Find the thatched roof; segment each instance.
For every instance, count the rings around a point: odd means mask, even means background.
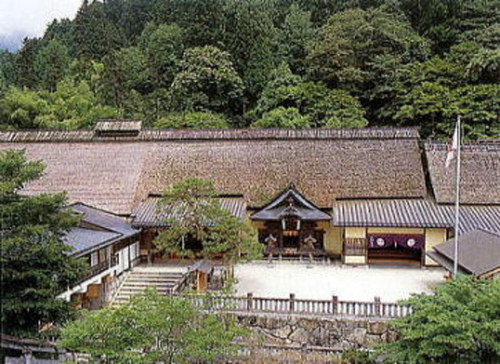
[[[218,193],[231,195],[242,194],[250,207],[262,207],[292,182],[312,203],[327,209],[335,198],[364,198],[421,197],[426,194],[424,177],[417,136],[399,138],[392,128],[385,134],[379,129],[375,129],[371,138],[369,130],[358,131],[355,137],[349,134],[332,133],[330,138],[326,132],[306,134],[302,131],[283,130],[289,137],[282,136],[278,138],[274,130],[269,132],[269,138],[263,138],[265,131],[257,131],[261,138],[234,139],[234,135],[241,135],[240,131],[226,139],[204,140],[203,138],[180,142],[157,142],[140,179],[139,195],[143,198],[149,193],[158,193],[186,177],[199,177],[213,180]]]
[[[462,147],[461,156],[461,195],[460,202],[464,204],[500,204],[500,143],[492,141],[472,144],[466,144]],[[445,163],[447,152],[447,145],[444,143],[428,142],[425,147],[431,182],[437,202],[442,203],[453,203],[455,200],[455,185],[456,159],[454,159],[449,167],[445,169]]]
[[[30,194],[66,192],[70,203],[82,201],[92,206],[119,214],[128,215],[132,211],[140,175],[151,148],[147,143],[65,143],[61,142],[45,143],[0,143],[0,151],[8,148],[25,149],[27,158],[33,160],[42,160],[46,166],[44,177],[28,185],[24,192]]]
[[[200,177],[213,180],[220,195],[243,195],[249,207],[260,207],[268,203],[279,192],[292,182],[313,203],[322,208],[329,208],[334,199],[355,198],[408,198],[423,197],[426,193],[423,169],[420,155],[418,130],[412,128],[371,128],[366,129],[274,130],[142,130],[135,136],[127,135],[110,138],[98,135],[95,131],[72,131],[0,132],[0,149],[13,148],[26,148],[29,159],[43,159],[47,165],[46,176],[27,187],[27,193],[67,191],[70,201],[83,201],[91,205],[121,214],[130,214],[133,207],[152,194],[156,194],[187,177]]]

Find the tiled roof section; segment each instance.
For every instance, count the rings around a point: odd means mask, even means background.
[[[321,208],[330,208],[332,200],[339,198],[408,198],[423,197],[426,193],[425,182],[419,147],[417,139],[332,139],[318,140],[314,139],[294,140],[274,140],[197,141],[178,143],[158,143],[145,166],[138,194],[143,200],[149,194],[158,194],[166,188],[187,177],[197,177],[213,180],[219,195],[233,195],[242,194],[250,207],[263,207],[280,192],[292,183],[312,202]]]
[[[303,220],[309,220],[320,221],[318,220],[328,221],[332,218],[330,215],[322,211],[309,201],[292,186],[290,186],[269,204],[252,215],[250,219],[259,220],[280,220],[287,216],[295,216]]]
[[[63,238],[63,242],[73,249],[69,253],[69,254],[76,257],[88,254],[108,244],[105,243],[114,241],[122,235],[114,232],[94,230],[86,228],[77,227],[70,230]]]
[[[81,203],[76,203],[70,206],[73,212],[82,216],[80,226],[72,229],[64,236],[63,241],[69,246],[73,248],[69,253],[74,256],[82,256],[121,240],[137,235],[140,231],[134,228],[125,220],[109,212],[100,210]]]
[[[148,197],[146,200],[139,204],[132,214],[133,220],[133,226],[140,228],[147,227],[163,227],[167,226],[167,221],[175,219],[179,217],[183,210],[182,206],[176,206],[172,209],[168,211],[159,211],[158,204],[161,198],[157,197]],[[217,199],[220,203],[221,207],[228,211],[230,214],[243,220],[246,215],[246,204],[243,198],[226,198],[222,197]]]
[[[12,148],[19,149],[26,149],[26,155],[29,160],[42,160],[46,166],[44,174],[40,179],[32,182],[25,188],[24,193],[31,195],[42,193],[54,193],[66,191],[70,203],[83,202],[91,206],[118,214],[126,215],[131,213],[139,178],[151,145],[147,143],[111,143],[0,143],[0,150]]]
[[[483,205],[481,206],[460,206],[460,222],[459,235],[473,230],[480,229],[491,231],[493,232],[500,233],[500,206]],[[454,208],[451,206],[442,206],[447,209],[450,221],[454,221],[455,217],[454,212]]]
[[[500,268],[500,234],[482,230],[474,230],[459,236],[459,256],[458,263],[461,268],[475,275],[483,275],[496,269]],[[454,261],[454,239],[451,239],[446,242],[435,247],[435,251],[440,255],[446,258],[452,262]]]
[[[451,227],[454,225],[450,221],[448,209],[440,206],[431,201],[423,200],[367,200],[365,201],[339,201],[334,203],[332,224],[336,226],[350,226],[354,227],[359,226],[382,227],[426,227],[430,228],[435,227]]]
[[[125,238],[139,233],[140,231],[132,227],[130,223],[124,219],[109,212],[103,211],[81,203],[75,203],[70,207],[73,211],[84,216],[84,221],[88,223],[120,234],[122,238]]]
[[[461,156],[461,203],[468,204],[500,204],[500,143],[492,141],[473,144],[466,144],[462,147]],[[445,163],[447,152],[447,145],[443,143],[428,142],[426,145],[426,155],[429,167],[430,178],[436,199],[439,203],[453,203],[455,199],[455,187],[456,159],[454,159],[449,167],[445,169]]]
[[[125,141],[163,141],[208,140],[281,140],[312,139],[316,140],[329,139],[419,139],[418,128],[394,128],[380,127],[378,128],[350,129],[306,129],[302,130],[292,129],[234,129],[212,130],[179,130],[143,129],[136,135],[125,135],[118,140]],[[0,142],[84,142],[92,140],[97,141],[102,140],[107,142],[107,138],[101,138],[93,130],[78,130],[76,131],[0,131]],[[102,127],[99,123],[97,128],[118,128],[112,125],[123,125],[123,128],[130,128],[129,123],[139,123],[135,121],[103,121]]]
[[[450,205],[439,205],[429,200],[368,200],[362,201],[357,200],[353,201],[339,201],[334,203],[332,222],[334,226],[344,226],[361,227],[365,226],[376,227],[434,227],[453,228],[455,223],[454,207]],[[460,213],[459,235],[478,229],[483,229],[500,233],[500,206],[480,205],[461,205]]]

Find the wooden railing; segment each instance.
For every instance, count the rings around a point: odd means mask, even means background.
[[[111,258],[91,267],[87,270],[86,274],[80,278],[79,283],[80,283],[97,275],[118,264],[118,260],[116,256],[112,256]]]
[[[236,296],[214,296],[184,295],[183,297],[191,301],[197,308],[216,311],[243,312],[252,312],[293,314],[299,314],[325,316],[342,316],[365,317],[390,318],[404,317],[412,312],[411,306],[394,303],[384,303],[377,297],[372,301],[361,302],[355,301],[339,301],[335,295],[331,300],[318,300],[296,299],[294,294],[290,294],[290,298],[277,298],[255,297],[250,292],[246,297]]]

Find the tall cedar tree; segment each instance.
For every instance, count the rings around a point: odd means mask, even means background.
[[[51,195],[25,196],[20,194],[20,190],[28,183],[41,177],[45,166],[40,162],[27,162],[23,151],[6,150],[0,153],[0,217],[1,253],[0,257],[1,279],[1,333],[24,335],[36,335],[45,324],[63,322],[71,315],[71,309],[66,301],[56,298],[57,294],[61,293],[77,281],[83,270],[83,263],[68,256],[68,248],[61,240],[64,232],[77,224],[77,218],[65,207],[66,199],[63,194]]]

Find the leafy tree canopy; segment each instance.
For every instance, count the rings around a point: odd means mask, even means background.
[[[158,128],[173,129],[225,129],[229,127],[227,120],[221,115],[208,112],[191,112],[193,113],[171,114],[166,117],[162,118],[155,122],[154,126]]]
[[[500,359],[500,280],[479,280],[469,277],[462,277],[435,288],[432,295],[420,294],[407,301],[414,309],[413,314],[393,321],[393,325],[399,334],[399,338],[396,342],[384,345],[380,349],[382,356],[386,358],[386,363],[468,363],[493,363]]]
[[[170,228],[160,232],[154,244],[166,253],[174,253],[181,256],[191,256],[193,252],[185,249],[187,240],[191,238],[200,242],[202,246],[200,254],[205,257],[212,257],[216,255],[222,255],[230,261],[236,261],[243,258],[248,259],[255,259],[261,255],[261,244],[257,241],[254,230],[248,224],[233,216],[226,210],[221,207],[215,188],[211,181],[198,178],[186,178],[165,191],[159,206],[159,211],[168,217],[165,222]],[[176,215],[171,216],[174,210]]]
[[[357,9],[348,10],[334,15],[329,19],[327,24],[320,29],[318,41],[311,48],[309,56],[309,71],[314,78],[319,79],[333,86],[359,92],[365,87],[370,78],[369,65],[371,60],[378,55],[392,55],[400,57],[401,62],[424,59],[429,53],[428,42],[416,33],[400,14],[399,14],[379,8],[367,10]]]
[[[23,129],[67,129],[86,128],[92,126],[97,119],[117,117],[117,111],[107,106],[101,106],[85,81],[77,83],[68,78],[58,83],[55,92],[23,90],[13,87],[7,92],[4,98],[0,103],[2,107],[3,124],[8,128]]]
[[[155,290],[147,290],[145,293],[132,297],[131,302],[114,309],[107,308],[97,311],[85,312],[80,320],[71,322],[62,330],[61,346],[72,351],[91,354],[94,363],[114,363],[118,364],[139,363],[192,363],[193,361],[216,362],[222,358],[229,360],[236,356],[239,346],[233,340],[247,334],[246,330],[236,326],[230,317],[199,313],[185,298],[159,295]]]
[[[285,108],[293,108],[299,111],[300,114],[308,118],[310,127],[331,127],[335,128],[344,127],[359,127],[366,126],[368,122],[364,118],[364,112],[358,100],[350,95],[347,91],[339,90],[331,90],[322,84],[310,82],[302,82],[300,77],[293,75],[286,66],[281,66],[278,72],[275,73],[274,78],[269,84],[263,92],[261,97],[258,102],[255,112],[258,115],[262,115],[280,107]],[[277,116],[275,111],[273,116]]]
[[[243,92],[243,82],[235,70],[229,54],[213,46],[206,46],[199,48],[193,48],[186,51],[180,63],[180,72],[176,75],[172,85],[172,96],[174,109],[184,111],[194,111],[233,112]]]
[[[301,115],[298,109],[294,108],[289,108],[279,107],[263,114],[262,118],[251,124],[252,127],[257,128],[290,128],[292,129],[307,128],[310,126],[309,121],[309,117]]]
[[[60,323],[70,317],[71,311],[67,302],[55,297],[77,282],[84,267],[82,262],[67,255],[69,249],[61,240],[63,234],[77,223],[77,219],[69,210],[65,209],[66,199],[63,194],[53,195],[23,196],[19,194],[24,185],[39,178],[43,172],[44,166],[39,162],[27,162],[23,151],[7,150],[0,152],[0,220],[1,252],[0,256],[1,286],[1,326],[3,334],[36,335],[44,324]]]

